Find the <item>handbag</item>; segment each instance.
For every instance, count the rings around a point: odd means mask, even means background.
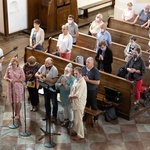
[[[116,110],[114,106],[109,107],[108,109],[104,110],[104,113],[105,121],[110,122],[108,121],[114,120],[118,117],[116,113]]]
[[[35,81],[27,81],[27,87],[31,88],[35,88]]]
[[[122,101],[122,95],[118,90],[114,89],[113,89],[109,87],[104,86],[105,92],[105,98],[109,101],[111,101],[117,103]]]

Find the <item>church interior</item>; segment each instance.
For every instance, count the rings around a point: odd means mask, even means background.
[[[119,150],[150,150],[150,112],[149,105],[144,107],[141,103],[137,111],[133,105],[132,97],[133,91],[128,91],[122,90],[131,95],[131,99],[124,101],[119,105],[114,104],[118,111],[118,115],[117,119],[106,122],[104,116],[103,110],[99,115],[98,126],[95,128],[88,126],[84,123],[85,139],[78,141],[74,141],[70,135],[70,130],[62,126],[59,120],[55,123],[51,123],[49,131],[53,134],[45,134],[46,124],[47,122],[42,120],[45,113],[44,100],[43,94],[39,94],[40,100],[39,107],[36,112],[30,111],[30,101],[28,98],[28,92],[26,88],[25,92],[25,98],[21,108],[21,115],[19,120],[12,120],[12,108],[6,97],[7,91],[7,82],[3,79],[6,69],[10,62],[11,58],[16,56],[18,57],[20,66],[23,67],[27,59],[27,56],[34,52],[24,48],[29,45],[30,32],[33,26],[33,21],[36,17],[41,20],[41,27],[45,30],[44,51],[46,51],[50,46],[49,37],[56,39],[61,32],[61,27],[67,20],[68,15],[73,13],[75,22],[78,24],[79,32],[87,35],[89,30],[90,23],[94,20],[96,15],[100,12],[103,16],[103,20],[107,25],[110,17],[115,18],[119,20],[121,11],[125,8],[128,1],[116,0],[109,1],[107,0],[87,0],[86,2],[81,0],[22,0],[25,8],[21,5],[19,0],[7,1],[3,0],[0,3],[1,12],[0,19],[2,23],[0,26],[0,48],[3,50],[4,54],[9,53],[4,58],[2,74],[2,78],[3,92],[0,98],[0,150],[46,150],[50,149],[57,150]],[[149,0],[129,0],[135,5],[136,13],[140,10],[147,4],[150,5]],[[124,37],[119,37],[119,39],[122,43],[118,42],[115,46],[113,39],[115,36],[111,39],[116,50],[121,44],[123,49],[127,43],[123,45],[124,39],[134,33],[126,33],[123,31],[124,26],[122,26],[120,30],[124,33]],[[143,38],[143,46],[141,42],[141,48],[148,49],[148,45],[144,44],[149,40],[147,29],[141,29],[139,33],[145,34],[141,36],[141,41]],[[108,75],[110,77],[110,81],[115,78],[113,82],[118,89],[124,89],[120,87],[128,84],[122,79]],[[124,63],[124,60],[120,60],[116,57],[113,65],[115,71],[111,74],[115,74],[119,68],[115,68],[115,64],[117,67]],[[150,87],[149,73],[150,69],[147,68],[147,71],[144,80],[147,87]],[[50,148],[45,146],[45,142],[53,141],[56,145]],[[37,60],[41,59],[40,64],[44,63],[43,59],[47,55],[43,54],[37,56]],[[21,132],[28,132],[32,135],[22,137]],[[115,32],[111,27],[107,26],[108,30],[112,35]],[[147,60],[148,52],[143,52],[143,58]],[[59,111],[63,110],[58,95],[59,105]],[[15,124],[19,126],[16,128],[10,128],[10,124]],[[86,14],[83,10],[86,5],[90,8],[86,10]],[[8,52],[17,46],[17,50]],[[107,77],[106,73],[101,73],[103,78],[103,76]],[[117,85],[117,82],[123,83],[125,85]],[[106,3],[98,4],[101,1],[106,1]],[[136,32],[136,27],[133,27],[133,32]],[[20,9],[25,10],[25,11],[20,13]],[[64,66],[62,61],[62,66],[60,65],[63,70]],[[114,56],[118,51],[114,50]],[[140,38],[140,35],[137,34],[137,38]],[[101,84],[105,84],[104,80]],[[92,45],[92,42],[87,44]],[[93,57],[93,53],[88,53],[92,55]],[[146,68],[148,65],[146,61]],[[55,63],[55,56],[54,61]],[[101,103],[100,108],[101,110]]]

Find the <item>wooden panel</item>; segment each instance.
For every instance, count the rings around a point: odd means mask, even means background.
[[[74,20],[77,24],[79,22],[78,15],[78,9],[77,0],[72,0],[71,3],[71,9],[70,7],[71,11],[70,13],[73,15],[74,15]]]
[[[64,0],[65,4],[66,5],[71,3],[71,0]]]
[[[70,5],[66,6],[65,6],[57,9],[57,30],[61,29],[61,26],[65,24],[66,24],[68,16],[70,13]]]
[[[47,24],[48,12],[48,8],[50,0],[40,0],[39,6],[39,10],[40,14],[39,12],[39,18],[41,22],[41,27],[45,29],[47,28]]]
[[[56,6],[56,0],[51,0],[48,5],[48,9],[47,20],[47,30],[46,30],[48,33],[54,31],[58,30],[56,29],[57,25],[56,17],[57,19],[56,14],[57,16],[56,11],[57,7]]]
[[[57,7],[65,5],[64,4],[64,0],[57,0]]]
[[[27,8],[28,12],[27,10],[28,14],[28,29],[32,29],[33,27],[33,20],[37,18],[39,18],[38,12],[39,8],[39,0],[28,0],[27,3]]]

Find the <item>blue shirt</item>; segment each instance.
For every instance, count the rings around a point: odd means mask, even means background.
[[[97,34],[97,38],[96,36],[97,42],[96,51],[98,51],[99,47],[99,42],[103,40],[106,41],[106,45],[109,46],[110,45],[112,41],[110,33],[106,30],[102,33],[100,29],[98,33]]]

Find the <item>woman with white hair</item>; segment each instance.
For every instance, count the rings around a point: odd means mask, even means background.
[[[62,34],[59,35],[57,45],[57,49],[59,53],[59,56],[66,59],[70,60],[71,56],[72,45],[73,41],[72,37],[69,33],[68,29],[68,25],[66,24],[67,25],[63,25],[62,28]]]
[[[62,126],[67,126],[65,127],[72,128],[73,126],[73,112],[70,100],[69,98],[70,90],[72,86],[75,79],[73,75],[72,77],[72,64],[70,63],[65,67],[64,72],[64,74],[60,76],[60,77],[56,83],[56,85],[55,83],[56,88],[60,90],[60,98],[62,106],[64,109],[64,117],[65,119],[63,123],[62,122]]]
[[[91,24],[89,30],[89,35],[91,35],[96,36],[99,30],[100,30],[100,26],[105,23],[102,21],[103,17],[103,15],[99,13],[99,14],[96,15],[95,19]]]

